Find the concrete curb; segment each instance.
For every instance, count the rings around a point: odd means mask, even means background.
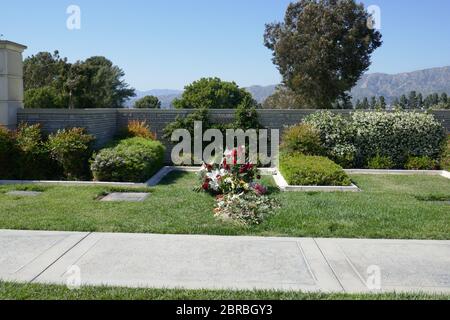
[[[280,189],[285,192],[359,192],[363,191],[360,188],[353,184],[350,186],[290,186],[283,176],[280,171],[276,170],[278,171],[274,177],[275,182]]]
[[[170,173],[175,171],[180,172],[197,173],[200,169],[200,167],[186,166],[165,166],[149,180],[146,183],[147,186],[155,186],[159,184],[164,178],[166,176]],[[277,174],[277,170],[272,168],[261,168],[259,169],[262,175],[271,175],[275,176]]]
[[[384,170],[364,169],[348,169],[344,170],[347,174],[351,174],[374,175],[415,175],[436,176],[441,176],[450,179],[450,172],[443,170]]]
[[[87,181],[57,181],[35,180],[0,180],[0,185],[17,185],[36,184],[51,185],[74,186],[101,186],[124,187],[132,187],[136,188],[141,187],[147,187],[148,185],[144,183],[119,182],[109,182]]]

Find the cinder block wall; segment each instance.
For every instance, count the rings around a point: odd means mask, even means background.
[[[96,147],[101,147],[112,140],[117,131],[117,109],[76,109],[72,110],[66,109],[21,109],[18,113],[18,123],[41,124],[44,132],[51,133],[63,128],[80,127],[85,128],[88,132],[96,137]]]
[[[83,127],[97,138],[96,143],[96,147],[102,147],[112,139],[116,133],[127,125],[130,120],[146,121],[151,127],[152,131],[156,132],[159,139],[162,139],[163,131],[167,124],[175,120],[177,116],[184,117],[193,111],[191,110],[151,110],[121,109],[79,109],[75,110],[61,109],[23,109],[18,111],[18,123],[23,122],[31,124],[40,123],[44,131],[48,133],[53,132],[59,129],[70,127]],[[262,125],[269,129],[282,129],[286,126],[297,124],[306,116],[318,110],[258,110],[259,120]],[[211,121],[217,123],[229,123],[233,121],[235,112],[234,110],[210,110]],[[441,121],[450,135],[450,111],[436,111],[432,113]],[[171,145],[169,141],[163,141],[167,148],[166,161],[170,161]],[[350,110],[337,110],[333,112],[342,114],[347,117],[351,112]]]

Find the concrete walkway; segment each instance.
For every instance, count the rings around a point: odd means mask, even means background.
[[[10,281],[65,284],[79,273],[82,285],[108,285],[133,287],[229,289],[267,289],[336,292],[402,291],[443,292],[450,293],[450,241],[358,240],[336,239],[287,238],[238,237],[129,234],[17,231],[0,230],[0,279]]]

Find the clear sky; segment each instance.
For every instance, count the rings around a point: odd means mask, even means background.
[[[4,34],[3,38],[28,45],[25,55],[58,49],[62,55],[73,61],[96,55],[105,55],[126,72],[126,81],[139,90],[168,88],[180,89],[192,81],[204,76],[218,76],[225,80],[233,80],[242,86],[277,84],[280,80],[279,73],[271,61],[271,52],[263,46],[264,24],[282,19],[289,0],[78,0],[19,0],[9,1],[1,0],[0,34]],[[396,73],[450,65],[450,0],[366,0],[365,5],[378,5],[381,9],[381,22],[384,44],[374,55],[370,72]],[[81,8],[81,29],[69,31],[66,26],[67,7],[73,4]]]

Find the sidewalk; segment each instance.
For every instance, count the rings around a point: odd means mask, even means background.
[[[202,289],[267,289],[356,293],[370,292],[366,283],[376,284],[380,274],[382,291],[417,291],[435,293],[450,293],[450,241],[363,240],[333,239],[198,236],[170,235],[17,231],[0,230],[0,279],[7,281],[66,284],[69,275],[67,271],[70,266],[77,266],[81,272],[82,285],[110,285],[115,286]]]

